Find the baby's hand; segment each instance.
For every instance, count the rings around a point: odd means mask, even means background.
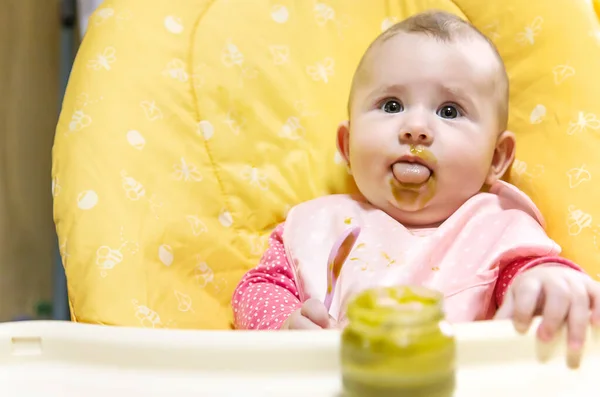
[[[308,330],[333,328],[334,320],[330,317],[327,309],[323,303],[315,299],[309,299],[303,303],[302,307],[291,314],[282,325],[281,330]]]
[[[528,330],[535,315],[542,315],[542,320],[537,332],[538,338],[543,342],[551,342],[563,326],[567,325],[568,352],[568,365],[573,368],[578,367],[581,359],[581,353],[585,340],[586,331],[590,321],[595,326],[600,326],[600,285],[585,274],[576,270],[559,265],[548,264],[527,270],[515,278],[506,294],[504,302],[496,314],[497,319],[512,319],[518,332],[524,333]]]

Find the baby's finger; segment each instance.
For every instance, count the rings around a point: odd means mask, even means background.
[[[580,350],[583,346],[585,339],[586,332],[590,317],[590,300],[586,286],[579,277],[569,281],[571,297],[571,301],[570,310],[568,316],[568,335],[569,347],[572,349]]]
[[[307,330],[317,330],[322,329],[322,327],[316,324],[308,318],[304,316],[300,315],[293,319],[290,325],[290,329]]]
[[[586,282],[586,287],[590,301],[591,315],[591,323],[595,328],[600,329],[600,284],[591,278],[587,278],[585,284]]]
[[[586,286],[579,277],[569,281],[571,288],[571,306],[568,317],[568,344],[567,363],[570,368],[578,368],[580,364],[583,347],[585,342],[586,334],[590,316],[590,300]]]
[[[510,288],[505,295],[504,300],[502,304],[496,313],[493,319],[500,320],[511,319],[513,315],[514,307],[514,296]]]
[[[310,320],[317,325],[322,328],[329,328],[330,322],[330,317],[328,312],[326,308],[323,303],[316,299],[309,299],[303,303],[301,310],[302,315]]]
[[[338,326],[338,323],[336,319],[331,316],[329,316],[329,321],[328,328],[334,329],[335,328]]]
[[[565,280],[554,280],[546,282],[544,286],[544,294],[545,300],[542,312],[542,320],[537,333],[540,340],[544,342],[549,342],[554,338],[556,334],[566,321],[569,314],[569,310],[571,303],[571,299],[570,295],[571,289],[569,283]]]
[[[513,320],[516,330],[521,333],[525,333],[529,329],[539,301],[542,296],[542,283],[538,279],[530,278],[522,280],[516,287],[514,291],[514,301]]]

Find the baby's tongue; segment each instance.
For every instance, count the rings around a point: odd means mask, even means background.
[[[403,162],[399,162],[393,165],[392,169],[394,176],[400,183],[411,184],[419,184],[423,183],[427,181],[431,175],[431,171],[425,166],[420,164],[415,163]]]

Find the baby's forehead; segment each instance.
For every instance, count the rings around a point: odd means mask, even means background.
[[[421,64],[434,63],[438,64],[443,63],[444,68],[458,63],[467,67],[472,71],[482,72],[496,72],[502,68],[501,61],[487,42],[474,34],[456,36],[451,39],[444,40],[421,33],[397,33],[396,35],[372,46],[365,57],[365,61],[361,66],[368,69],[383,63],[390,62],[402,64],[418,60]]]
[[[421,33],[411,33],[399,32],[393,36],[372,45],[357,68],[354,84],[358,86],[387,85],[397,85],[403,81],[410,83],[418,77],[431,77],[446,80],[450,83],[483,90],[495,89],[502,77],[504,71],[502,62],[486,41],[473,34],[465,34],[444,40]]]

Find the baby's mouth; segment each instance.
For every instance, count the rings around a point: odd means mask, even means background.
[[[418,188],[427,182],[433,176],[433,171],[426,165],[419,161],[407,160],[395,162],[391,167],[394,178],[402,185],[407,188]]]

